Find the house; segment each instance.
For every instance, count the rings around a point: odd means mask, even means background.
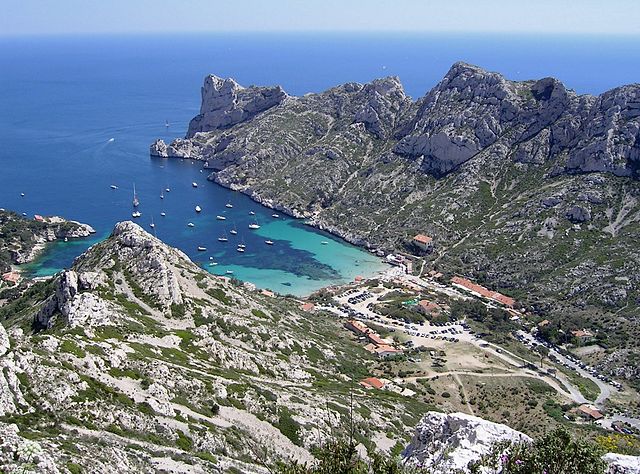
[[[315,309],[315,305],[313,303],[307,302],[302,304],[301,303],[300,309],[304,310],[302,311],[310,312],[314,310]]]
[[[485,298],[492,300],[510,308],[514,306],[516,302],[514,299],[495,291],[490,290],[467,279],[455,276],[451,279],[452,285],[459,287],[479,296]]]
[[[364,379],[359,382],[362,386],[368,389],[373,389],[371,388],[380,389],[384,388],[385,384],[385,383],[378,379],[374,377],[370,377],[365,379]]]
[[[275,295],[272,291],[264,289],[260,291],[261,295],[269,297],[274,297]]]
[[[348,320],[344,325],[347,329],[353,332],[359,336],[367,336],[369,332],[371,332],[370,328],[369,328],[364,324],[356,320]]]
[[[596,408],[586,404],[582,404],[577,409],[577,413],[583,418],[589,421],[596,421],[603,418],[605,416],[600,412]]]
[[[429,236],[422,234],[418,234],[412,238],[412,243],[421,250],[426,252],[431,250],[433,247],[433,238]]]
[[[390,357],[401,354],[402,350],[396,348],[388,344],[385,344],[377,346],[377,347],[371,352],[375,354],[380,358],[385,358]]]
[[[417,305],[417,310],[422,313],[426,315],[436,313],[436,314],[440,312],[441,308],[437,303],[431,302],[427,300],[420,300]]]
[[[34,220],[38,221],[39,222],[45,222],[45,220],[42,215],[35,214],[34,216]]]
[[[367,332],[366,336],[369,340],[372,343],[378,345],[387,345],[388,343],[377,334],[372,331],[368,333]]]
[[[590,332],[584,329],[583,330],[579,330],[571,331],[571,333],[575,338],[576,339],[578,344],[585,344],[590,342],[594,339],[594,335]]]
[[[2,280],[9,283],[13,284],[17,284],[20,279],[20,275],[18,272],[10,271],[3,274],[2,275]]]

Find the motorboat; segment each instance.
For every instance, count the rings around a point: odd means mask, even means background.
[[[198,246],[197,250],[200,251],[206,251],[207,249],[206,247],[202,246]]]
[[[218,220],[226,220],[226,217],[225,216],[217,215],[216,218]]]
[[[200,212],[203,210],[201,208],[198,204],[195,208],[195,211],[199,213]]]
[[[190,222],[186,225],[189,227],[194,227],[195,225],[194,223]]]

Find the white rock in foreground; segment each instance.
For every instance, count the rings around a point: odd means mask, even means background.
[[[413,439],[403,453],[409,463],[430,467],[434,474],[444,474],[457,470],[464,470],[470,462],[478,459],[483,455],[489,452],[494,443],[507,440],[516,442],[527,441],[533,441],[528,436],[505,425],[491,422],[481,418],[461,413],[455,413],[447,414],[435,412],[428,412],[418,424]]]
[[[625,455],[612,453],[608,453],[602,457],[607,463],[609,467],[607,473],[610,474],[640,474],[640,457],[636,456]]]

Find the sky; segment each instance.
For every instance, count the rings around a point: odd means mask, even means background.
[[[163,0],[0,0],[0,35],[97,34],[129,33],[222,32],[352,31],[359,32],[447,32],[556,34],[561,33],[599,35],[605,34],[640,35],[640,0]]]

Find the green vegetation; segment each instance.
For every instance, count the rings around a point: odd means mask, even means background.
[[[64,339],[60,346],[60,351],[70,353],[79,358],[83,358],[86,356],[86,352],[81,348],[78,345],[75,341],[68,339]]]
[[[299,432],[300,430],[300,424],[293,419],[290,412],[286,407],[282,407],[280,410],[278,422],[275,426],[288,438],[295,444],[299,446],[301,445],[301,440]]]

